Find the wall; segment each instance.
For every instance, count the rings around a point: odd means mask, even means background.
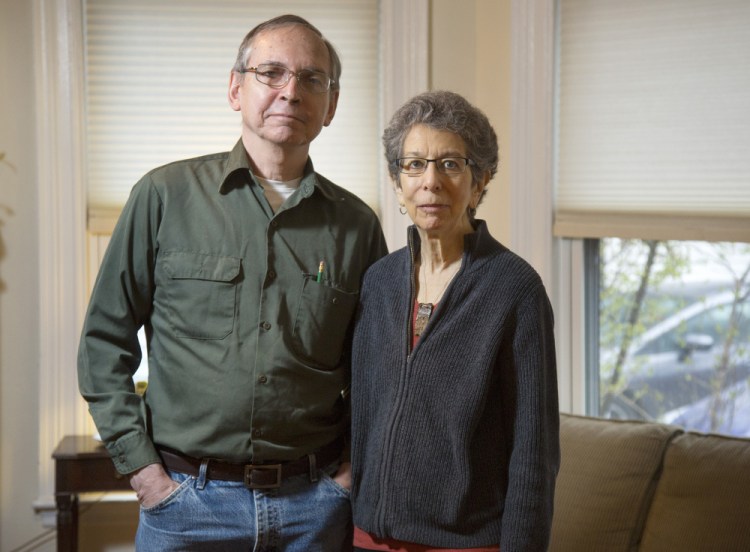
[[[497,174],[487,188],[488,192],[478,210],[478,217],[487,220],[490,231],[498,240],[509,246],[510,240],[510,181],[511,75],[511,0],[475,0],[458,3],[452,0],[431,0],[431,79],[432,89],[448,89],[459,93],[485,112],[497,133],[500,146],[500,166]]]
[[[54,534],[34,511],[33,503],[39,497],[37,463],[39,447],[38,440],[40,324],[38,294],[39,287],[37,178],[36,165],[34,54],[34,2],[27,0],[0,0],[0,149],[6,156],[0,163],[0,550],[54,550]],[[459,4],[450,0],[431,0],[431,75],[433,88],[448,88],[461,93],[486,112],[499,135],[501,147],[501,167],[479,212],[480,217],[487,219],[493,234],[502,241],[509,242],[509,158],[508,142],[510,123],[510,0],[468,0]],[[138,508],[132,503],[90,503],[81,518],[81,551],[130,551]]]
[[[32,503],[37,497],[37,473],[35,468],[38,449],[36,429],[38,425],[38,354],[39,346],[37,289],[38,285],[37,232],[35,151],[34,90],[32,14],[33,3],[23,0],[4,0],[0,5],[0,152],[5,152],[5,160],[0,163],[0,550],[11,550],[44,530],[32,510]]]

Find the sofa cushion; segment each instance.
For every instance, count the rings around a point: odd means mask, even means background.
[[[635,550],[640,539],[647,509],[652,497],[661,467],[664,451],[671,439],[682,432],[679,428],[660,424],[630,421],[605,420],[561,414],[561,466],[557,481],[550,551],[555,552],[607,551],[614,552]]]
[[[641,548],[642,552],[693,551],[714,550],[747,552],[750,548],[750,440],[690,432],[676,438],[667,451],[662,475],[656,489],[651,509],[645,524]]]

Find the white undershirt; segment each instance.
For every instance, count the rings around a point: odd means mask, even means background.
[[[286,181],[279,181],[266,179],[255,175],[255,177],[264,189],[264,194],[270,205],[273,212],[277,212],[286,199],[290,197],[294,191],[298,189],[302,177]]]

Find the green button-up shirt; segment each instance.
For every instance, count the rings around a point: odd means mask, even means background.
[[[93,291],[83,329],[78,362],[79,388],[118,470],[125,474],[159,460],[155,445],[168,447],[194,457],[211,457],[240,462],[296,459],[326,444],[346,431],[346,392],[350,380],[347,349],[361,278],[366,268],[388,251],[376,215],[360,199],[315,173],[310,161],[299,187],[274,215],[253,176],[241,140],[232,151],[174,163],[151,171],[136,184],[113,233]],[[149,383],[144,399],[134,392],[132,377],[142,358],[136,332],[144,325],[148,345]],[[321,260],[325,267],[320,282],[317,275]]]

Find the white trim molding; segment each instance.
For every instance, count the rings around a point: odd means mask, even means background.
[[[84,102],[82,9],[80,0],[34,0],[35,42],[37,46],[35,62],[38,166],[40,343],[39,364],[39,497],[35,506],[42,511],[53,505],[55,474],[51,453],[64,435],[85,433],[91,429],[85,404],[78,392],[76,365],[77,349],[86,301],[86,218],[83,145],[83,119]]]
[[[582,266],[582,242],[562,240],[553,236],[555,183],[556,49],[557,51],[556,0],[512,0],[512,90],[511,197],[513,217],[511,223],[511,248],[531,263],[541,275],[548,290],[555,314],[560,407],[562,411],[583,413],[585,409],[585,353],[583,327],[584,296]]]
[[[531,263],[541,275],[547,285],[551,286],[553,271],[553,241],[552,237],[554,172],[554,45],[555,33],[554,0],[512,0],[512,109],[511,180],[512,184],[511,199],[512,205],[511,248]]]
[[[429,89],[429,31],[430,21],[428,0],[411,0],[407,2],[396,0],[380,0],[380,57],[382,94],[381,99],[381,126],[378,132],[381,136],[395,110],[411,97]],[[409,217],[398,213],[399,206],[384,161],[381,170],[380,218],[390,252],[406,245],[406,229],[411,223]],[[382,143],[380,148],[381,154],[379,158],[383,159]]]

